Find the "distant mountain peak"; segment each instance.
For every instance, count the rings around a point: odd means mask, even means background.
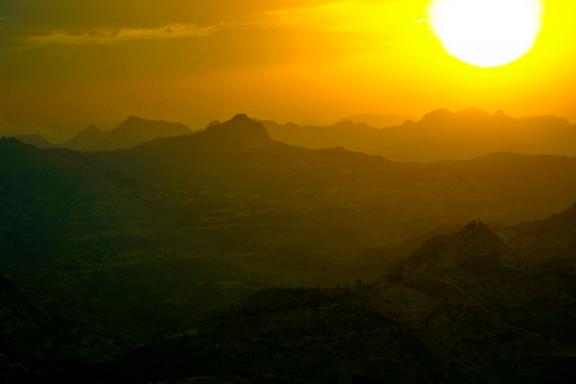
[[[260,122],[250,118],[247,114],[237,114],[231,119],[222,123],[208,126],[203,132],[203,134],[217,140],[217,141],[232,144],[240,143],[245,144],[261,144],[270,142],[272,140],[264,125]]]
[[[94,125],[90,125],[81,131],[73,138],[65,144],[65,147],[76,150],[84,151],[89,150],[97,149],[97,146],[102,142],[105,137],[107,133],[100,129]]]
[[[254,121],[248,115],[244,113],[238,113],[240,114],[236,114],[230,121],[243,122],[250,122]]]
[[[478,108],[472,107],[468,107],[463,109],[456,112],[453,112],[448,109],[438,109],[428,113],[420,120],[423,122],[440,123],[457,119],[459,120],[464,119],[464,120],[471,119],[488,119],[496,116]],[[505,116],[502,112],[497,116]]]
[[[467,117],[471,118],[478,117],[488,117],[492,116],[492,115],[485,111],[475,107],[467,107],[455,113],[456,116]]]
[[[442,121],[453,117],[454,113],[448,109],[437,109],[430,112],[423,116],[424,117],[420,120],[423,122],[431,122]]]
[[[129,116],[124,120],[124,123],[129,122],[136,122],[147,121],[144,118],[133,115]]]
[[[152,122],[152,120],[148,120],[137,116],[129,116],[117,127],[112,131],[120,131],[120,130],[129,128],[136,127],[140,129],[144,128],[142,126],[146,127],[148,122]]]
[[[190,133],[189,128],[183,124],[170,122],[159,120],[151,120],[136,116],[129,116],[116,128],[112,132],[112,133],[124,130],[135,130],[139,132],[150,131],[159,131],[157,132],[165,131],[170,133],[169,136],[187,133]]]
[[[82,151],[113,150],[132,147],[142,143],[163,137],[182,136],[191,134],[190,128],[183,124],[162,121],[150,120],[135,116],[129,116],[116,128],[111,131],[104,131],[95,126],[91,125],[82,131],[74,138],[67,143],[64,147]]]

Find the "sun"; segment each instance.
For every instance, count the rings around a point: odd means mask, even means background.
[[[434,31],[450,54],[469,64],[485,68],[502,66],[513,62],[526,55],[532,48],[541,30],[541,23],[542,5],[540,0],[435,0],[430,7],[429,11],[430,21]]]

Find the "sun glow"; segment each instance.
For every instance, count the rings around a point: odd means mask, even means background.
[[[505,65],[515,61],[527,54],[533,46],[539,34],[541,26],[542,3],[538,0],[435,0],[429,10],[431,23],[434,31],[450,54],[467,63],[481,67],[496,67]]]

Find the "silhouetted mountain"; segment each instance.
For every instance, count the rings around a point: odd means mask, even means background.
[[[362,216],[380,222],[386,218],[378,212],[388,212],[389,216],[412,222],[409,217],[430,216],[430,198],[436,199],[436,216],[452,220],[435,223],[440,224],[467,221],[477,218],[492,221],[502,220],[521,221],[544,216],[569,204],[576,193],[576,163],[576,159],[554,156],[534,156],[499,153],[467,161],[424,164],[390,162],[383,158],[345,150],[341,148],[310,150],[271,140],[262,124],[241,115],[227,122],[210,126],[203,131],[183,137],[168,138],[150,142],[127,151],[97,155],[98,161],[105,161],[112,168],[135,177],[157,178],[179,188],[205,182],[230,188],[261,193],[275,193],[298,190],[326,191],[331,188],[346,188],[350,190],[376,190],[381,192],[361,201],[354,209],[362,209]],[[431,228],[420,227],[414,235]],[[534,185],[548,185],[550,188],[534,188]],[[395,220],[394,226],[400,228],[403,224]]]
[[[70,141],[64,145],[67,148],[83,151],[91,151],[112,150],[132,147],[141,143],[163,137],[181,136],[192,133],[189,128],[183,124],[160,121],[148,120],[133,116],[126,119],[125,121],[112,131],[101,131],[96,126],[91,126],[87,128]]]
[[[238,114],[230,120],[224,123],[215,123],[208,126],[201,134],[210,140],[214,141],[216,145],[255,146],[268,144],[272,140],[263,124],[251,119],[246,114]]]
[[[390,127],[400,125],[407,121],[411,120],[411,116],[401,115],[390,115],[368,114],[356,114],[358,115],[353,115],[342,120],[343,121],[349,121],[355,123],[364,123],[372,127],[381,129]]]
[[[41,136],[39,135],[33,134],[29,134],[31,135],[19,135],[15,136],[15,138],[24,143],[33,145],[39,148],[46,149],[50,148],[54,148],[57,146],[56,145],[50,142]]]
[[[99,146],[101,146],[107,136],[106,132],[101,130],[95,126],[91,125],[79,133],[71,140],[64,144],[65,147],[75,150],[84,151],[97,150]]]
[[[380,129],[372,128],[364,124],[350,124],[321,127],[315,126],[298,126],[294,124],[283,125],[272,122],[265,122],[273,138],[290,144],[313,148],[339,146],[369,154],[381,155],[390,159],[404,161],[427,161],[468,159],[494,152],[513,152],[529,154],[547,154],[576,156],[576,151],[571,144],[576,140],[576,127],[564,120],[553,116],[548,116],[516,119],[499,112],[492,114],[473,108],[467,109],[454,113],[446,109],[442,109],[430,112],[417,122],[409,121],[397,126]]]

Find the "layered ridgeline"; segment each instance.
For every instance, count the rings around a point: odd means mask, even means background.
[[[361,152],[371,155],[378,155],[396,161],[438,161],[471,159],[491,153],[509,152],[522,154],[576,156],[576,149],[570,144],[576,141],[576,126],[561,118],[554,116],[541,116],[521,118],[510,117],[502,112],[492,114],[472,108],[455,112],[443,109],[432,111],[416,122],[400,116],[356,115],[333,125],[300,125],[293,123],[280,124],[274,121],[262,121],[272,139],[293,145],[311,149],[342,147],[348,150]],[[130,117],[115,129],[107,132],[92,125],[81,131],[72,139],[61,145],[51,143],[38,134],[17,135],[13,133],[15,129],[5,130],[7,136],[15,136],[23,142],[35,145],[41,148],[63,147],[81,151],[113,150],[131,147],[157,138],[177,136],[190,134],[190,129],[183,124],[149,120],[136,117]],[[210,125],[219,125],[218,121]]]
[[[292,123],[281,124],[271,121],[264,122],[273,138],[291,144],[311,148],[321,148],[339,146],[352,150],[385,157],[400,161],[427,161],[468,159],[495,152],[511,152],[527,154],[549,154],[571,156],[576,156],[576,148],[572,143],[576,142],[576,126],[560,118],[553,116],[514,118],[499,112],[492,114],[472,108],[453,113],[447,110],[439,110],[431,112],[418,121],[408,121],[399,125],[378,129],[357,120],[340,122],[332,126],[301,126]]]
[[[418,367],[407,375],[417,382],[479,376],[494,381],[507,371],[520,383],[549,371],[548,362],[522,376],[517,367],[541,360],[556,364],[572,352],[558,347],[554,339],[571,340],[564,321],[571,322],[571,257],[574,249],[572,211],[542,222],[534,221],[570,206],[576,199],[576,159],[557,156],[535,156],[499,153],[464,161],[430,163],[402,163],[339,148],[311,150],[275,141],[261,123],[240,114],[229,121],[211,125],[199,133],[155,139],[128,149],[84,153],[62,149],[41,149],[14,139],[0,139],[0,266],[28,297],[68,311],[93,329],[122,327],[126,332],[104,332],[122,339],[109,347],[141,345],[166,336],[198,334],[192,350],[177,351],[186,360],[158,357],[163,364],[143,364],[144,357],[130,356],[143,373],[142,367],[159,368],[162,372],[139,382],[161,381],[167,373],[199,376],[225,372],[334,382],[334,372],[346,382],[393,380],[405,374],[409,366]],[[259,289],[271,286],[330,286],[364,277],[357,268],[357,254],[433,230],[475,220],[505,223],[528,221],[532,223],[507,228],[504,239],[477,222],[457,233],[427,241],[419,251],[401,253],[383,263],[381,284],[345,289],[265,291],[254,298],[248,309],[228,314],[197,331],[198,324],[208,313],[242,301]],[[509,344],[540,353],[513,359]],[[163,369],[170,360],[180,365]]]
[[[62,146],[75,150],[84,151],[113,150],[132,147],[147,141],[162,137],[179,136],[186,135],[191,133],[190,129],[186,126],[182,124],[162,121],[149,120],[133,116],[128,118],[116,128],[110,131],[103,131],[94,126],[90,126],[76,135],[75,137]]]
[[[176,378],[212,376],[214,381],[239,377],[249,383],[257,383],[266,378],[272,382],[333,383],[383,382],[398,383],[534,383],[567,382],[576,379],[573,368],[576,358],[574,267],[576,263],[575,236],[566,245],[573,248],[570,254],[557,251],[551,242],[541,248],[537,259],[526,248],[516,246],[522,236],[536,242],[558,239],[559,233],[575,232],[574,209],[547,220],[513,227],[515,241],[507,241],[483,223],[475,221],[453,233],[432,237],[412,254],[394,261],[377,284],[356,283],[345,287],[317,289],[270,289],[262,291],[234,308],[216,316],[201,326],[193,336],[138,350],[124,367],[126,375],[139,378],[150,377]],[[148,370],[134,369],[136,361],[147,362]],[[167,364],[157,368],[160,361]]]
[[[24,143],[33,145],[43,149],[54,148],[65,148],[80,151],[106,151],[132,147],[142,143],[163,137],[180,136],[190,134],[191,129],[184,124],[144,119],[139,117],[130,116],[118,126],[111,130],[103,130],[93,125],[91,125],[77,133],[73,138],[61,144],[49,141],[40,134],[17,134],[18,128],[3,128],[0,125],[0,136],[13,137]],[[27,131],[34,128],[28,128]]]

